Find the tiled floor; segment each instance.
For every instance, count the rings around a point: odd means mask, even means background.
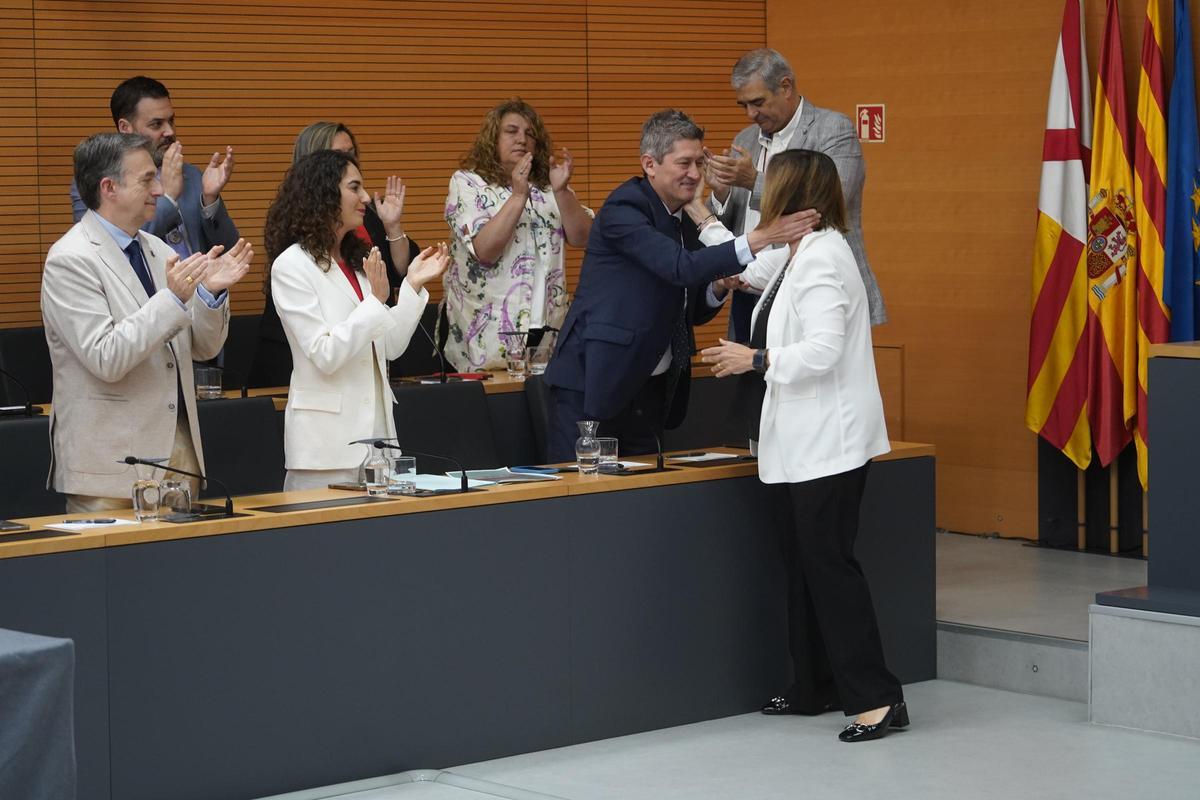
[[[914,724],[882,741],[849,746],[836,740],[842,716],[774,718],[751,714],[453,768],[446,777],[475,779],[467,788],[442,784],[410,783],[347,794],[349,786],[294,798],[300,800],[337,796],[341,800],[480,800],[491,796],[521,800],[547,796],[572,800],[793,800],[805,798],[882,797],[929,800],[1012,798],[1115,800],[1195,800],[1200,779],[1200,742],[1089,725],[1086,705],[944,681],[933,681],[906,687]]]

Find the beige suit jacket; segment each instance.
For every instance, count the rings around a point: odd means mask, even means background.
[[[165,242],[141,230],[138,236],[157,291],[149,298],[127,258],[91,210],[50,248],[42,277],[41,309],[53,370],[53,405],[50,423],[52,460],[47,486],[64,493],[108,497],[128,497],[136,476],[132,467],[116,462],[128,455],[155,458],[171,455],[182,395],[201,470],[204,464],[195,406],[192,361],[213,358],[223,346],[228,326],[229,304],[225,300],[214,310],[195,294],[184,309],[167,287],[165,260],[173,251]]]

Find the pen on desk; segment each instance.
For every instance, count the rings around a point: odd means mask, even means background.
[[[77,520],[65,519],[61,522],[68,524],[111,524],[117,521],[115,518],[96,518],[94,519],[83,519]]]

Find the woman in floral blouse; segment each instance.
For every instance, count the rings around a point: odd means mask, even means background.
[[[565,316],[567,303],[564,267],[564,242],[577,247],[585,245],[594,213],[580,204],[569,184],[574,162],[565,147],[558,159],[553,156],[551,140],[537,111],[519,98],[502,102],[486,115],[474,145],[450,180],[444,215],[452,234],[451,264],[443,279],[445,291],[444,303],[449,330],[445,348],[446,358],[460,371],[504,368],[508,337],[501,337],[501,331],[535,331],[529,342],[534,343],[543,327],[558,328]]]

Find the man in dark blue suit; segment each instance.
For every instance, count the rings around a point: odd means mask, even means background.
[[[719,308],[725,291],[710,289],[710,282],[740,271],[760,249],[774,243],[794,240],[812,227],[811,211],[782,217],[770,226],[707,249],[700,246],[695,225],[681,211],[702,186],[703,130],[681,111],[667,110],[652,115],[643,126],[641,142],[642,176],[628,180],[611,192],[591,228],[579,284],[561,332],[558,347],[543,379],[551,388],[553,404],[548,452],[553,461],[573,460],[578,420],[600,420],[601,435],[618,437],[621,454],[653,453],[660,430],[679,426],[686,412],[694,339],[691,326],[711,320]]]

